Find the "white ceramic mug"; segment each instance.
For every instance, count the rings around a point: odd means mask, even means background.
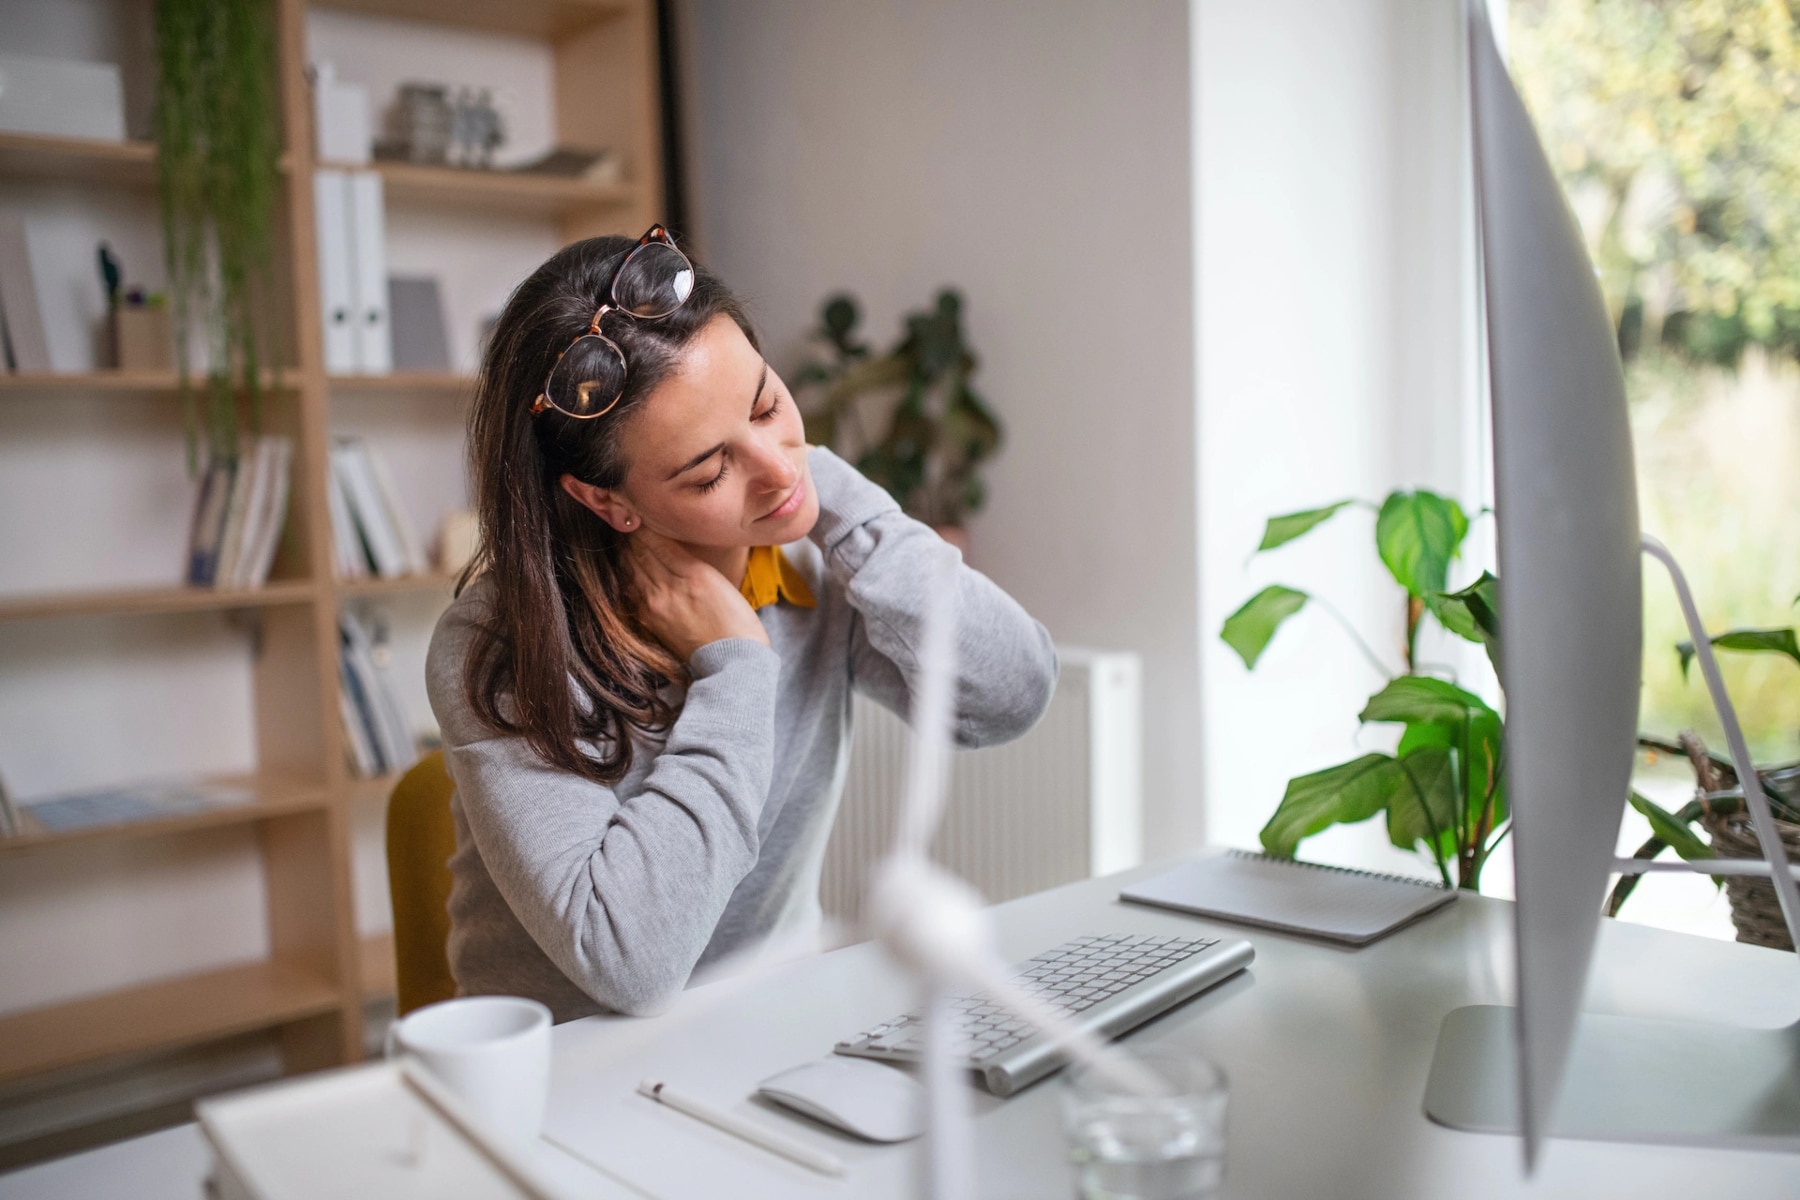
[[[552,1018],[548,1007],[534,1000],[508,996],[476,996],[452,999],[420,1008],[390,1026],[385,1046],[389,1058],[403,1053],[417,1060],[474,1113],[503,1136],[528,1141],[541,1133],[548,1096]]]

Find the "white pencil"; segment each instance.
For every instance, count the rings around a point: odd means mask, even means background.
[[[637,1088],[640,1094],[757,1146],[826,1175],[841,1177],[847,1173],[844,1163],[836,1157],[803,1144],[778,1131],[744,1119],[691,1096],[675,1091],[664,1083],[644,1079]]]

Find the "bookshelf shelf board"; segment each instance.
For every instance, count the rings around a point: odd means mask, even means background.
[[[324,0],[312,6],[362,14],[425,21],[465,28],[544,38],[561,37],[618,16],[628,9],[620,0]]]
[[[58,831],[33,830],[0,840],[0,859],[15,854],[79,843],[111,842],[180,834],[246,823],[325,807],[332,801],[323,784],[271,779],[228,777],[206,780],[211,783],[251,787],[257,795],[253,802],[152,819]]]
[[[392,773],[369,778],[352,779],[348,785],[348,798],[351,805],[385,803],[401,777],[401,773]]]
[[[579,212],[628,206],[636,200],[638,190],[629,184],[597,184],[578,179],[495,170],[453,168],[394,162],[377,162],[364,169],[374,169],[383,177],[385,198],[391,204],[500,214],[515,217],[556,218]]]
[[[437,591],[447,593],[454,587],[456,575],[433,573],[384,579],[376,578],[339,581],[336,586],[340,595],[347,597],[369,597]]]
[[[61,617],[152,614],[260,608],[309,603],[315,599],[317,590],[309,580],[277,581],[255,589],[227,590],[185,586],[34,594],[0,597],[0,621],[41,619]]]
[[[396,994],[397,987],[394,939],[390,932],[363,936],[360,942],[360,978],[364,1000],[392,997]]]
[[[0,177],[47,179],[139,188],[155,185],[155,147],[148,141],[117,142],[93,139],[0,132]]]
[[[451,371],[397,371],[389,374],[335,376],[327,377],[332,391],[340,393],[405,393],[428,392],[452,393],[464,397],[473,391],[475,379],[472,375]]]
[[[190,1045],[220,1037],[277,1026],[334,1010],[342,1002],[337,986],[280,962],[259,961],[160,981],[0,1017],[0,1082],[123,1054]]]
[[[87,392],[135,394],[176,394],[180,388],[179,377],[174,370],[136,369],[132,370],[102,370],[71,372],[43,372],[0,374],[0,392],[21,394]],[[297,385],[291,369],[280,376],[269,374],[264,378],[264,387],[272,391],[292,391]],[[193,379],[193,387],[204,387],[205,379]]]

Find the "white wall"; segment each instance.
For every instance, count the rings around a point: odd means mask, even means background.
[[[1223,619],[1264,584],[1282,581],[1328,598],[1397,671],[1402,619],[1395,587],[1373,554],[1373,515],[1348,510],[1307,538],[1247,563],[1268,516],[1355,496],[1377,501],[1392,487],[1432,487],[1475,507],[1484,502],[1486,452],[1476,403],[1471,232],[1463,116],[1460,5],[1454,0],[1195,0],[1193,28],[1197,250],[1202,598],[1209,837],[1219,843],[1252,846],[1290,778],[1385,746],[1379,729],[1359,731],[1354,714],[1383,681],[1326,613],[1310,607],[1279,634],[1253,674],[1216,637]],[[1421,861],[1391,849],[1377,824],[1328,833],[1305,844],[1309,857],[1417,870]],[[1459,647],[1427,642],[1424,656],[1451,661],[1466,681],[1479,677],[1478,663]],[[1458,569],[1473,578],[1481,559]]]
[[[1199,843],[1202,833],[1194,440],[1187,4],[1174,0],[1124,5],[1075,0],[1020,5],[996,0],[956,3],[691,0],[684,11],[697,230],[704,259],[749,299],[777,369],[791,369],[825,295],[846,288],[862,298],[872,341],[890,343],[904,311],[924,305],[944,283],[962,288],[972,343],[983,360],[976,384],[1005,422],[1008,442],[988,472],[992,502],[973,522],[973,560],[1045,623],[1059,642],[1134,650],[1144,656],[1146,845],[1156,855]]]

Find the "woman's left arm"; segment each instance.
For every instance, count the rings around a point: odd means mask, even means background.
[[[947,577],[955,591],[956,669],[954,738],[959,746],[974,747],[1008,741],[1030,730],[1047,708],[1057,679],[1057,659],[1048,631],[997,585],[962,562],[960,552],[923,524],[904,514],[891,496],[829,450],[815,447],[808,456],[821,514],[810,536],[821,550],[827,577],[844,591],[857,614],[852,647],[852,672],[856,687],[903,717],[909,713],[919,670],[917,656],[929,588]]]

